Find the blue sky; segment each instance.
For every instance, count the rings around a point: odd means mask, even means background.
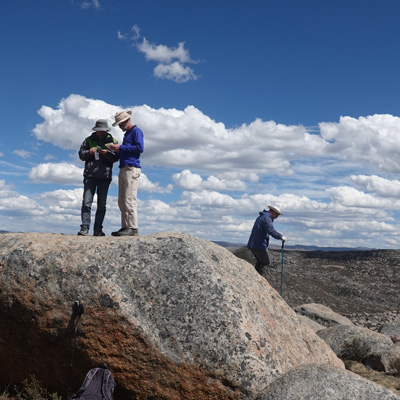
[[[400,2],[393,0],[378,1],[364,0],[213,1],[149,0],[141,2],[113,0],[15,0],[0,2],[1,53],[0,104],[2,129],[0,135],[0,230],[76,234],[79,229],[83,164],[76,155],[80,144],[90,134],[97,118],[106,118],[112,124],[115,111],[131,109],[134,122],[144,131],[145,139],[139,194],[139,230],[141,235],[164,231],[178,231],[211,240],[246,243],[257,214],[269,204],[279,206],[285,214],[275,222],[275,227],[287,237],[287,244],[390,248],[399,248],[400,188],[399,172],[400,100]],[[115,165],[104,228],[107,235],[120,227],[120,215],[116,201],[118,165]],[[121,142],[123,133],[114,127],[111,132]]]

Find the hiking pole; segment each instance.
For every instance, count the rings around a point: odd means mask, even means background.
[[[281,281],[280,290],[280,294],[282,297],[283,289],[283,278],[284,262],[284,241],[282,241],[282,245],[281,250],[282,255],[281,272]]]
[[[72,344],[72,352],[68,377],[67,390],[67,400],[71,399],[70,389],[71,383],[71,378],[72,370],[74,355],[76,337],[77,331],[78,323],[84,311],[84,307],[82,303],[79,302],[79,300],[76,300],[72,308],[73,312],[73,316],[75,316],[74,323],[74,328]]]

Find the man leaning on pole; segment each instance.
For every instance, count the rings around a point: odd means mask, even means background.
[[[282,240],[283,243],[286,239],[282,234],[275,230],[274,225],[274,220],[278,218],[282,213],[278,207],[268,205],[268,211],[264,209],[259,215],[254,224],[252,230],[247,246],[251,250],[257,261],[256,260],[255,268],[260,275],[268,274],[268,267],[270,263],[268,252],[269,240],[270,236],[278,240]]]

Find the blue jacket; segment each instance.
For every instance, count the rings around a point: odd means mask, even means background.
[[[249,249],[262,250],[268,250],[269,238],[271,236],[276,239],[279,240],[284,236],[278,232],[274,228],[273,223],[273,219],[269,211],[264,210],[258,214],[259,216],[256,220],[253,227],[247,246]]]
[[[121,144],[119,149],[116,153],[119,157],[120,162],[118,167],[122,168],[128,166],[134,167],[141,168],[140,161],[140,154],[143,153],[144,149],[143,133],[136,125],[129,130],[125,132],[122,144]]]

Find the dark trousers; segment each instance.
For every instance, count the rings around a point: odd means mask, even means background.
[[[263,272],[265,272],[265,267],[268,267],[270,263],[269,256],[267,251],[252,249],[251,250],[257,261],[256,260],[255,268],[259,274],[263,275]]]
[[[91,208],[93,201],[94,196],[97,190],[97,207],[94,226],[94,231],[101,231],[103,227],[103,221],[105,216],[106,210],[106,203],[108,191],[111,180],[106,179],[84,178],[84,189],[82,205],[81,212],[81,216],[82,226],[86,226],[89,230],[91,218]]]

